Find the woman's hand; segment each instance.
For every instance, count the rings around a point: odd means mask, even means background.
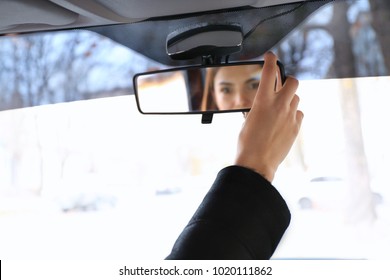
[[[277,62],[277,58],[274,54],[269,52],[265,56],[265,61],[262,74],[262,78],[250,112],[246,115],[246,119],[240,133],[238,141],[238,149],[235,164],[249,168],[259,173],[268,180],[272,182],[276,171],[281,162],[285,159],[295,140],[300,128],[303,117],[303,113],[298,110],[299,98],[295,93],[298,87],[298,81],[294,78],[288,76],[285,83],[282,87],[275,90],[275,79],[278,69]]]

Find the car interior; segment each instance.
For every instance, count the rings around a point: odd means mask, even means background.
[[[390,167],[390,109],[390,2],[383,0],[231,0],[227,1],[131,0],[2,0],[0,7],[0,259],[163,259],[207,192],[220,169],[233,164],[238,135],[252,100],[235,105],[226,95],[233,92],[232,84],[224,82],[220,90],[208,91],[221,73],[232,74],[237,79],[242,76],[248,92],[256,92],[261,76],[264,54],[270,50],[278,56],[278,73],[275,78],[275,87],[283,83],[288,75],[299,79],[300,110],[306,114],[299,135],[288,156],[278,170],[273,183],[289,205],[293,220],[272,259],[390,259],[390,178],[386,175]]]

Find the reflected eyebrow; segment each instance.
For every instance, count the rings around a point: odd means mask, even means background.
[[[244,83],[256,82],[259,82],[261,80],[258,78],[251,78],[249,79]]]
[[[222,85],[233,85],[233,83],[228,82],[224,81],[222,81],[217,84]]]

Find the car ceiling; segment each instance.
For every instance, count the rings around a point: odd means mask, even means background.
[[[332,0],[303,1],[285,0],[228,0],[224,1],[214,0],[187,1],[179,0],[114,0],[87,0],[83,1],[67,0],[55,0],[51,1],[39,0],[2,0],[0,4],[0,34],[10,34],[63,29],[85,28],[101,34],[146,56],[165,65],[174,66],[196,63],[194,60],[180,61],[172,60],[166,53],[166,39],[168,34],[178,29],[198,23],[239,23],[242,27],[246,38],[243,51],[236,55],[231,57],[232,60],[240,60],[258,57],[271,48],[303,20],[314,11]],[[256,40],[255,44],[249,41]]]
[[[173,66],[196,63],[201,61],[192,60],[176,61],[171,59],[166,52],[166,39],[169,34],[184,27],[191,26],[201,23],[224,23],[237,22],[241,25],[244,36],[243,50],[238,53],[230,56],[230,60],[241,60],[252,59],[260,56],[275,45],[304,19],[320,7],[330,1],[319,1],[307,2],[301,3],[293,3],[261,8],[245,8],[202,14],[198,13],[183,17],[168,17],[158,18],[151,20],[139,22],[135,24],[104,26],[90,28],[90,30],[101,34],[163,64]]]
[[[109,0],[84,0],[82,1],[74,0],[3,0],[0,3],[0,34],[9,33],[17,33],[31,31],[102,25],[121,23],[130,23],[144,20],[152,18],[217,10],[228,9],[240,7],[255,7],[257,8],[294,2],[299,2],[292,0],[200,0],[195,1],[191,0]]]

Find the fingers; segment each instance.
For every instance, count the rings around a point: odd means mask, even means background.
[[[300,99],[298,95],[294,95],[292,100],[290,104],[291,110],[295,112],[298,108],[298,107],[300,100]]]
[[[290,76],[288,76],[285,83],[283,87],[280,91],[279,94],[282,95],[286,102],[289,103],[293,101],[294,97],[299,85],[299,81],[296,79]]]
[[[303,119],[304,115],[302,111],[298,110],[298,106],[299,106],[300,99],[298,95],[294,94],[294,95],[290,104],[290,109],[293,114],[295,114],[295,120],[298,126],[298,131],[300,127]]]
[[[271,96],[276,98],[281,106],[280,108],[288,108],[287,110],[294,114],[296,113],[296,120],[301,122],[303,118],[303,114],[300,110],[298,113],[299,98],[296,94],[299,85],[299,81],[295,77],[288,76],[284,84],[281,83],[280,72],[279,66],[277,64],[277,56],[271,52],[267,52],[264,56],[264,66],[262,72],[262,78],[259,87],[258,93],[256,96],[254,103],[261,103],[267,100],[271,100],[274,98],[268,99],[269,98],[264,99],[263,97]],[[257,106],[253,106],[252,109],[255,110]]]
[[[298,111],[297,109],[295,118],[296,122],[296,132],[295,130],[296,136],[300,130],[300,129],[304,116],[303,112],[299,110]]]
[[[296,118],[297,122],[299,125],[300,127],[300,123],[301,124],[304,117],[304,115],[302,111],[298,110],[297,110],[296,114]]]
[[[294,93],[290,104],[290,109],[293,114],[295,114],[296,129],[297,128],[296,132],[297,134],[300,129],[301,125],[304,115],[302,111],[300,110],[298,110],[299,103],[300,101],[300,97]]]
[[[280,68],[278,67],[276,75],[277,76],[276,79],[275,92],[280,91],[283,85],[283,84]]]
[[[265,94],[269,94],[274,93],[275,85],[276,74],[278,69],[277,60],[277,58],[273,53],[269,52],[265,54],[264,59],[265,60],[263,69],[262,73],[262,77],[259,88],[260,93]]]
[[[296,130],[297,134],[300,129],[300,128],[304,115],[302,111],[298,110],[298,108],[300,100],[299,96],[295,94],[298,87],[299,83],[295,78],[289,77],[285,84],[286,90],[281,94],[283,94],[284,102],[291,105],[290,106],[290,113],[295,114]]]

